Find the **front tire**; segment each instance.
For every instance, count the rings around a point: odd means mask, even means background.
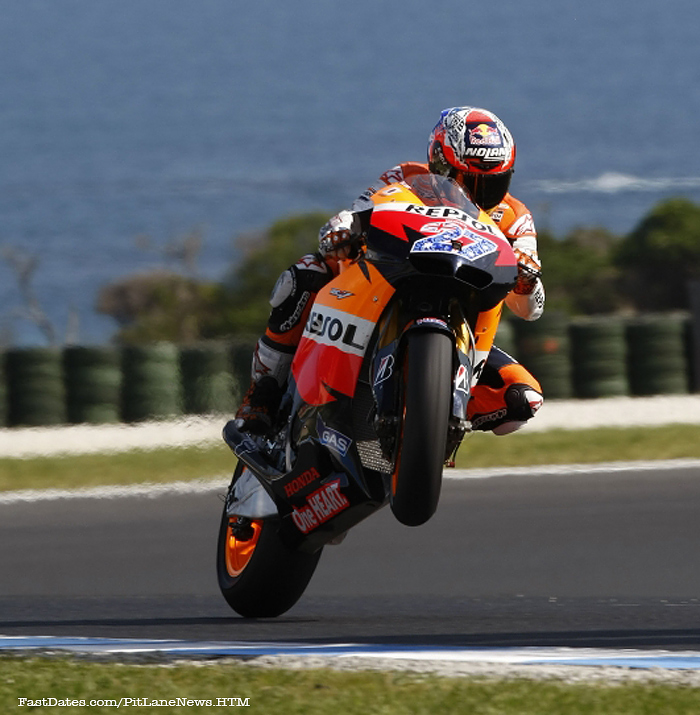
[[[252,618],[276,617],[290,609],[300,598],[312,577],[322,552],[308,553],[288,548],[280,539],[278,533],[279,520],[275,518],[251,520],[245,533],[233,528],[224,508],[217,542],[217,573],[220,590],[231,608],[243,617]],[[239,462],[234,478],[240,475],[242,468]]]
[[[436,511],[440,493],[452,397],[452,370],[453,344],[450,336],[442,332],[416,332],[408,335],[403,364],[404,397],[399,428],[398,451],[392,481],[391,509],[398,520],[407,526],[417,526],[426,522]]]

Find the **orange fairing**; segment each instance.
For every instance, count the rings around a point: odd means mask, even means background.
[[[375,326],[395,290],[370,263],[363,262],[362,267],[357,263],[352,264],[332,281],[319,291],[308,319],[292,365],[292,372],[300,395],[307,404],[320,405],[333,400],[332,391],[353,397],[363,360]]]
[[[396,183],[388,186],[376,192],[372,197],[373,204],[379,204],[392,202],[407,203],[416,203],[421,204],[423,203],[408,187],[401,183]]]

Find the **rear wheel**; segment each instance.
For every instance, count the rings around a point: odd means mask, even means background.
[[[247,520],[237,523],[228,516],[224,507],[218,538],[217,551],[217,575],[221,592],[232,609],[242,616],[252,618],[275,617],[289,610],[300,598],[312,577],[321,554],[321,550],[312,554],[288,548],[278,537],[278,519],[268,518],[257,520]],[[242,468],[240,463],[233,478],[239,477]]]
[[[391,510],[401,523],[411,526],[423,524],[432,516],[437,508],[440,493],[452,396],[452,367],[453,345],[449,335],[441,332],[417,332],[408,335],[403,365],[404,399],[399,429],[398,452],[392,480]]]

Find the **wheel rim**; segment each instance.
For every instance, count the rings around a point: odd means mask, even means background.
[[[255,550],[262,528],[262,521],[255,520],[250,523],[254,533],[250,539],[240,540],[234,535],[230,525],[227,527],[225,547],[225,559],[227,572],[232,577],[236,577],[240,575],[249,563]]]

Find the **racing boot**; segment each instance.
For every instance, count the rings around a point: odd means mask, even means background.
[[[520,429],[528,420],[532,418],[543,403],[542,394],[534,389],[532,385],[516,383],[497,391],[479,385],[473,390],[481,399],[481,407],[483,411],[476,412],[475,407],[478,403],[474,400],[470,403],[469,418],[472,424],[472,430],[491,431],[497,435],[505,435]]]
[[[272,427],[283,395],[293,355],[282,352],[269,344],[264,337],[258,341],[253,357],[251,373],[251,383],[234,418],[238,429],[253,434],[266,434]]]
[[[273,377],[264,377],[257,381],[252,381],[235,415],[236,427],[241,431],[249,432],[253,434],[265,434],[271,429],[282,395],[282,390]]]

